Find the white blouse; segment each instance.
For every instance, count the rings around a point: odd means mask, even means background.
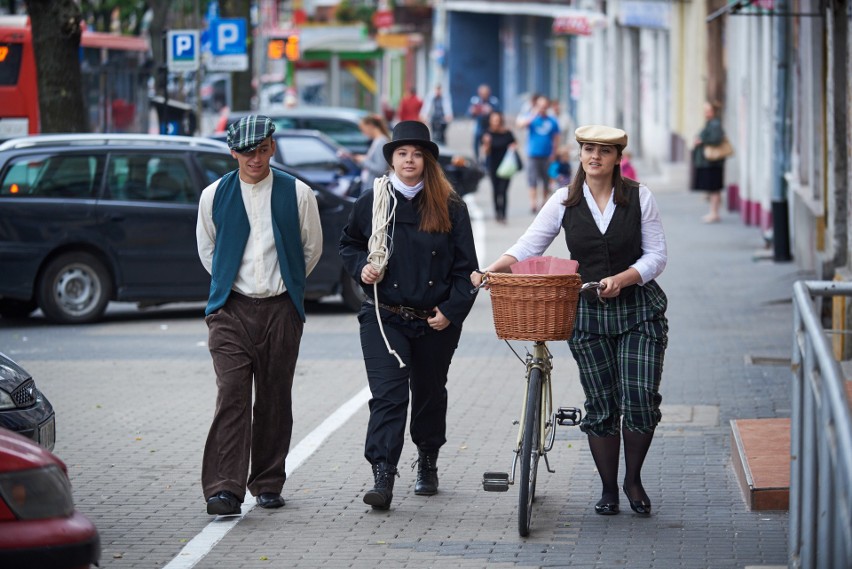
[[[639,196],[641,214],[642,256],[630,266],[639,271],[643,285],[659,276],[663,271],[667,262],[667,249],[664,231],[655,199],[649,189],[644,185],[639,185]],[[521,261],[530,257],[542,255],[560,232],[565,211],[564,202],[568,194],[568,187],[562,187],[557,190],[544,205],[532,223],[516,243],[504,253]],[[615,212],[615,205],[612,194],[603,212],[598,207],[587,185],[584,183],[583,192],[586,202],[601,233],[605,233]]]

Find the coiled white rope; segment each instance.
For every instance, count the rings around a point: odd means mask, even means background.
[[[372,233],[368,241],[368,261],[379,274],[378,279],[373,283],[374,291],[374,305],[377,321],[388,352],[396,357],[401,369],[406,366],[397,352],[393,350],[385,333],[379,309],[378,284],[383,279],[385,270],[393,250],[393,242],[392,238],[395,221],[395,216],[397,201],[395,193],[386,175],[374,180],[374,189],[372,219]],[[391,240],[387,239],[390,227]]]

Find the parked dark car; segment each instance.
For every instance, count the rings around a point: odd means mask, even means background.
[[[16,432],[49,450],[53,450],[55,442],[55,414],[52,406],[46,397],[39,391],[32,376],[3,353],[0,353],[0,427]]]
[[[279,129],[273,134],[276,144],[275,160],[299,174],[306,179],[316,183],[338,196],[357,196],[361,191],[360,174],[361,169],[355,162],[349,150],[318,130],[297,130]],[[226,134],[218,134],[211,137],[216,140],[226,141]]]
[[[110,300],[128,301],[146,305],[206,300],[209,290],[209,276],[198,259],[195,233],[198,197],[203,188],[237,166],[225,143],[203,138],[145,135],[97,135],[46,135],[10,140],[0,146],[0,275],[0,316],[23,317],[39,307],[50,320],[63,323],[84,323],[99,320]],[[338,239],[352,206],[352,199],[338,197],[278,163],[273,164],[308,183],[317,198],[324,234],[323,256],[306,283],[306,299],[313,300],[340,293],[346,306],[354,310],[360,306],[361,290],[344,271],[337,250]]]
[[[263,112],[272,119],[278,129],[310,129],[322,132],[355,154],[365,154],[372,142],[361,131],[359,125],[361,118],[370,113],[364,110],[342,107],[301,106],[293,109],[276,109]],[[465,195],[476,191],[479,183],[484,175],[484,171],[473,158],[452,152],[444,146],[439,145],[439,162],[449,181],[460,195]],[[229,124],[250,113],[246,112],[231,113],[228,120]]]
[[[71,488],[66,465],[56,456],[16,433],[0,428],[0,567],[9,568],[67,569],[88,568],[93,564],[97,565],[101,554],[100,539],[96,528],[89,519],[75,509]]]

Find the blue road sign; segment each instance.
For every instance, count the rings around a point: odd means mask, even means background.
[[[230,18],[226,19],[217,19],[209,21],[209,37],[211,44],[211,55],[243,55],[247,54],[247,31],[246,20],[243,18]]]
[[[196,30],[173,30],[168,32],[167,48],[167,62],[168,70],[172,72],[189,71],[193,71],[199,69],[200,59],[200,51],[199,32]]]

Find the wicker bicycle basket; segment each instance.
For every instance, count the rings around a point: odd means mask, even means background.
[[[571,337],[573,329],[582,281],[579,274],[526,274],[488,273],[490,288],[494,323],[498,338],[508,340],[540,341],[553,340],[565,340]]]

